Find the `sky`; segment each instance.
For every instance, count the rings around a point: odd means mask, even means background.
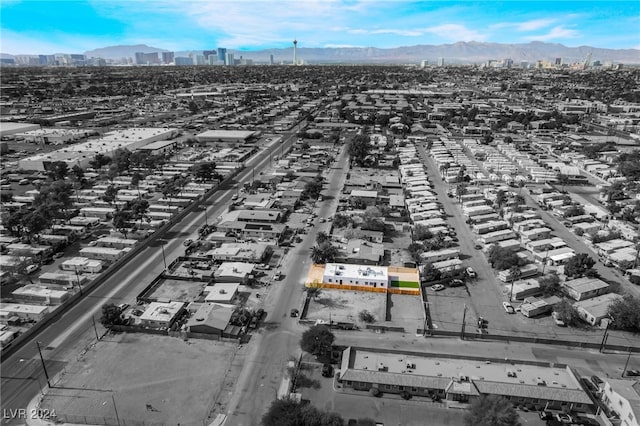
[[[298,39],[298,47],[371,47],[386,48],[424,44],[444,44],[465,41],[508,43],[526,43],[532,41],[558,43],[572,47],[585,45],[602,48],[640,48],[640,1],[544,1],[484,1],[480,2],[447,0],[416,1],[402,0],[230,0],[0,0],[0,52],[14,54],[82,53],[91,49],[109,46],[143,44],[173,51],[200,50],[221,47],[245,51],[290,47],[294,39]]]

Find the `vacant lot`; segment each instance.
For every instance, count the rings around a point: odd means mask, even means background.
[[[168,279],[170,280],[165,280],[149,294],[144,296],[157,300],[166,300],[186,302],[190,302],[196,299],[202,292],[207,283],[199,281],[193,281],[174,280]]]
[[[312,320],[320,319],[325,321],[352,322],[356,323],[363,328],[366,324],[360,321],[358,316],[361,311],[366,310],[370,312],[375,318],[375,324],[384,321],[385,317],[385,313],[386,295],[381,293],[361,292],[340,290],[322,289],[320,295],[315,299],[311,300],[306,318]]]
[[[50,390],[43,402],[43,408],[54,410],[59,415],[87,416],[87,420],[108,417],[115,421],[114,399],[120,419],[181,424],[203,422],[223,385],[225,376],[233,358],[235,345],[217,342],[198,340],[184,341],[178,338],[140,334],[119,334],[108,336],[85,354],[70,364],[55,388]],[[68,418],[69,421],[81,422],[80,418]]]
[[[418,328],[423,328],[424,322],[424,316],[421,297],[417,296],[393,294],[391,294],[389,308],[391,324],[397,327],[403,327],[407,333],[414,333]]]

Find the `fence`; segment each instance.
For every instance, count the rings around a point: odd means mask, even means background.
[[[207,419],[197,422],[189,422],[185,423],[181,422],[177,424],[172,423],[154,422],[142,420],[136,420],[117,417],[109,417],[91,416],[67,414],[58,414],[55,419],[57,423],[68,423],[73,424],[96,425],[119,426],[207,426]]]

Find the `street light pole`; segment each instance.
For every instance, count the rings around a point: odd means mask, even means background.
[[[96,337],[97,340],[100,340],[96,325],[95,320],[95,318],[92,314],[92,321],[94,330]]]
[[[467,308],[466,304],[465,302],[464,306],[462,323],[461,330],[461,339],[464,340],[465,334],[465,324]]]
[[[50,382],[50,380],[43,357],[41,352],[40,343],[39,341],[36,341],[36,343],[39,354],[44,372],[47,382],[48,387],[51,388],[53,387]]]
[[[165,254],[164,247],[164,241],[162,240],[160,240],[161,244],[162,256],[163,258],[164,268],[166,271],[167,267]]]

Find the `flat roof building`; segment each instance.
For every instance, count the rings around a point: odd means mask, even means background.
[[[152,328],[169,328],[173,323],[184,308],[184,304],[181,302],[170,302],[166,303],[158,302],[152,302],[139,318],[142,325]]]
[[[505,362],[498,359],[489,360],[458,355],[442,356],[402,351],[383,351],[372,349],[349,347],[343,351],[338,380],[344,387],[365,391],[375,388],[384,393],[400,393],[405,392],[418,396],[435,396],[450,401],[464,404],[472,402],[482,395],[499,395],[517,404],[533,403],[558,409],[564,408],[577,411],[588,411],[592,405],[592,401],[583,389],[578,379],[569,366],[561,365],[532,365],[512,360]]]

